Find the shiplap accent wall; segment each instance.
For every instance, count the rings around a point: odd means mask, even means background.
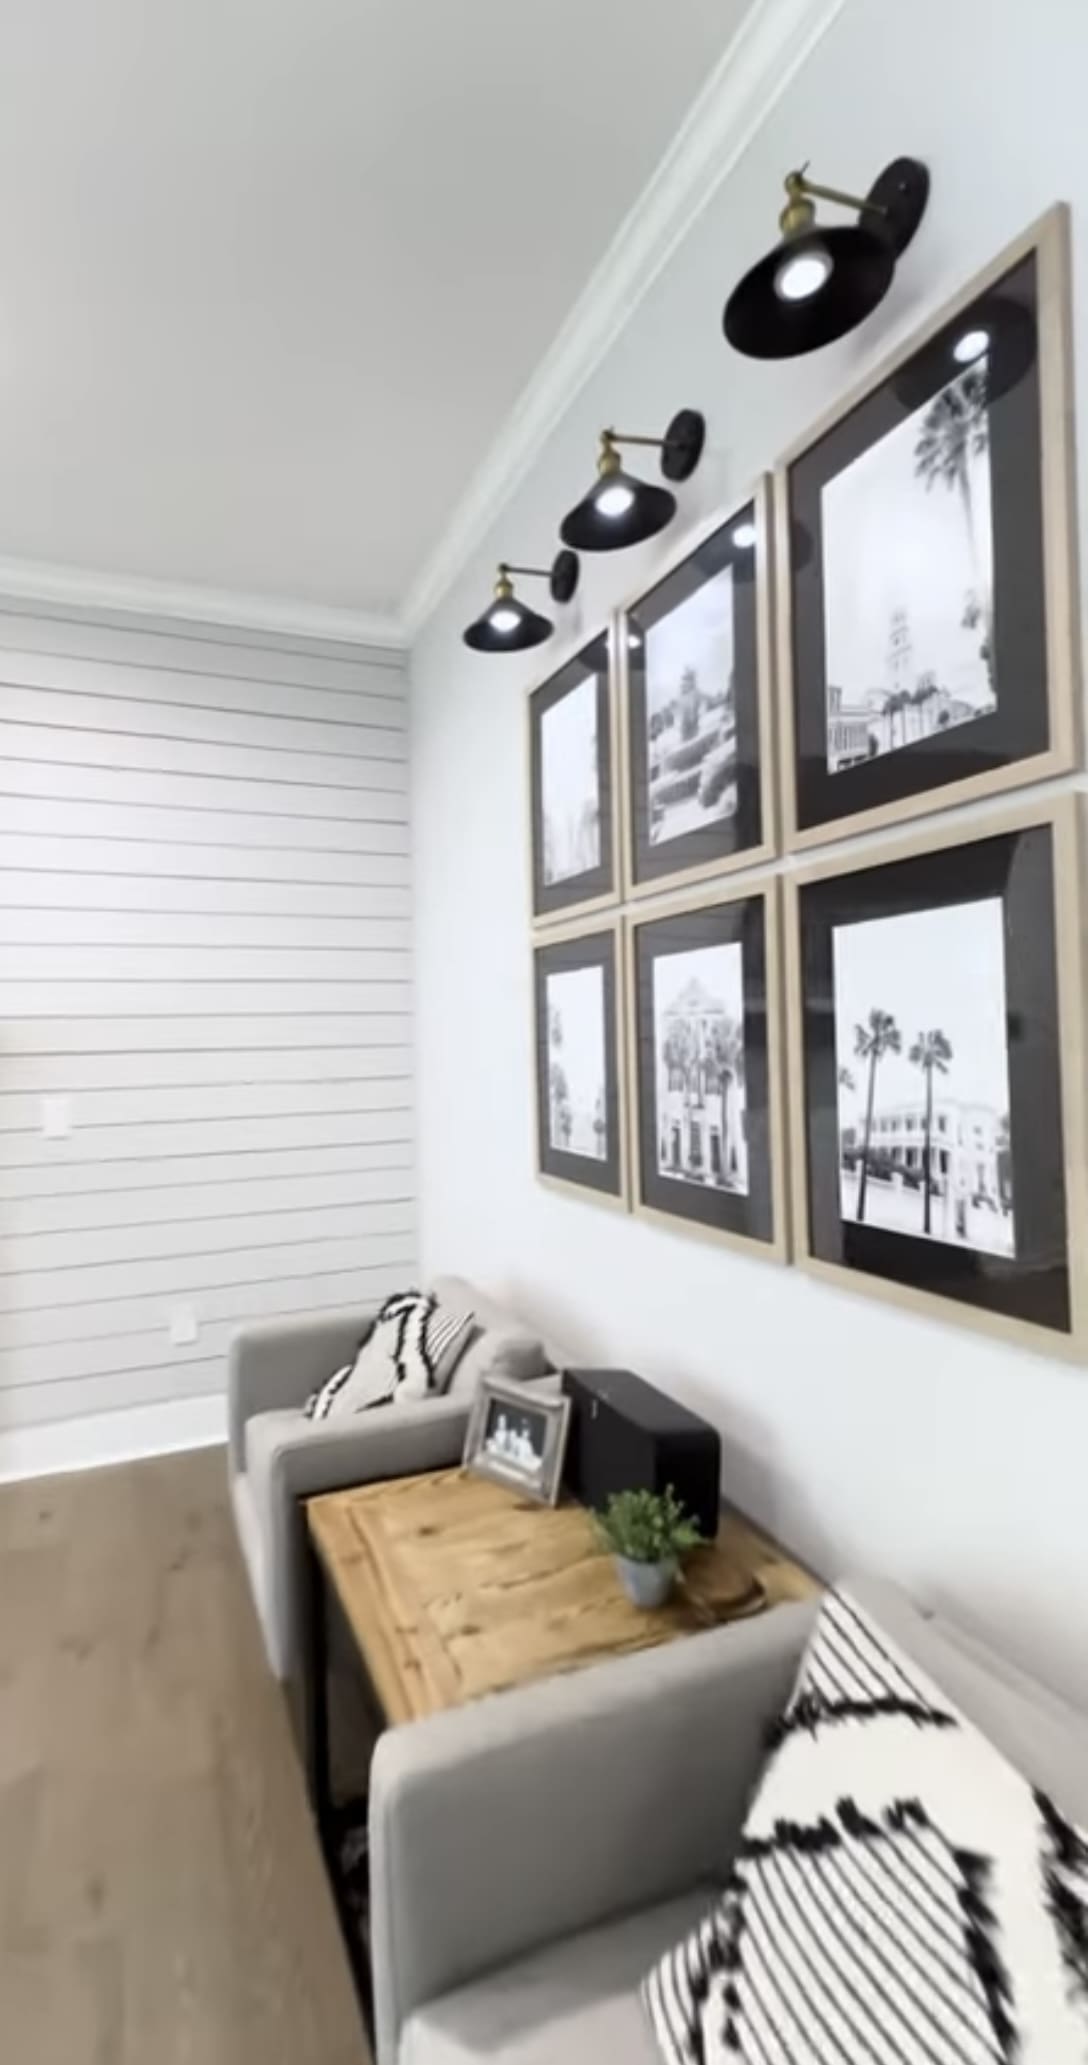
[[[0,1441],[22,1429],[221,1393],[230,1335],[246,1319],[354,1305],[402,1282],[414,1253],[406,699],[403,667],[394,653],[36,615],[0,605]],[[45,1138],[43,1097],[70,1101],[71,1136]],[[171,1314],[192,1306],[200,1333],[189,1347],[170,1342]]]

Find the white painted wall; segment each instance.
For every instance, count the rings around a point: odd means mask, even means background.
[[[0,610],[0,1470],[53,1465],[217,1431],[228,1341],[239,1323],[258,1317],[354,1304],[401,1281],[414,1253],[406,690],[396,656],[196,629],[183,633]],[[69,1137],[45,1137],[43,1099],[68,1105]],[[171,1315],[188,1306],[200,1330],[189,1346],[170,1341]]]
[[[559,518],[590,480],[596,432],[606,423],[655,432],[680,404],[706,409],[711,450],[686,495],[682,520],[696,521],[734,497],[863,370],[1058,197],[1074,202],[1078,280],[1088,260],[1087,12],[1078,0],[1038,0],[1030,9],[984,0],[919,0],[906,11],[883,0],[848,0],[570,408],[488,539],[419,637],[412,663],[423,1264],[462,1271],[504,1294],[588,1359],[631,1364],[713,1418],[724,1432],[726,1490],[826,1571],[864,1564],[1003,1637],[1008,1650],[1088,1700],[1088,1373],[816,1285],[794,1270],[778,1270],[547,1192],[533,1181],[523,693],[541,659],[475,659],[458,643],[461,626],[481,608],[494,558],[548,558]],[[724,347],[719,324],[725,292],[771,237],[783,171],[809,157],[816,177],[862,191],[887,159],[903,151],[925,158],[934,174],[930,213],[885,307],[855,336],[813,357],[779,365],[743,361]],[[676,544],[676,531],[640,550],[587,564],[584,592],[566,628],[588,633]],[[1078,357],[1083,395],[1088,339],[1082,312]]]

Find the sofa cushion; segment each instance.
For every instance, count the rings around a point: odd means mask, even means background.
[[[1088,2055],[1088,1996],[1083,1952],[1088,1936],[1088,1841],[1050,1798],[1016,1770],[904,1647],[847,1590],[827,1593],[741,1837],[724,1895],[696,1930],[662,1959],[646,1980],[646,2000],[666,2065],[725,2065],[734,2058],[772,2054],[799,2065],[923,2057],[938,2065],[1013,2057],[1077,2065]]]
[[[533,1382],[549,1374],[555,1366],[548,1349],[534,1332],[522,1324],[517,1317],[459,1277],[437,1277],[431,1288],[444,1308],[453,1312],[473,1312],[477,1331],[457,1364],[449,1390],[455,1395],[473,1396],[482,1376],[493,1376],[505,1382]]]
[[[417,2011],[404,2026],[396,2065],[511,2065],[656,2065],[657,2055],[637,1991],[647,1964],[704,1911],[710,1893],[705,1885],[675,1899],[575,1937],[559,1941]]]
[[[939,1614],[923,1612],[893,1585],[871,1577],[849,1578],[848,1591],[1024,1776],[1059,1799],[1074,1819],[1088,1826],[1088,1715],[1079,1713],[978,1638],[970,1635]]]
[[[434,1294],[409,1291],[389,1296],[366,1331],[353,1361],[336,1370],[307,1400],[303,1408],[306,1418],[319,1421],[342,1420],[397,1398],[403,1400],[443,1394],[470,1339],[475,1324],[474,1313],[444,1309]]]

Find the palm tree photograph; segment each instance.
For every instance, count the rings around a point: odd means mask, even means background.
[[[1003,909],[1001,898],[991,897],[836,926],[832,933],[837,1082],[840,1210],[844,1220],[1010,1258],[1016,1253],[1013,1178],[1009,1118],[1009,1069]]]
[[[998,707],[993,654],[993,524],[986,352],[821,487],[828,772],[834,773],[986,716]]]
[[[660,1176],[714,1190],[747,1194],[748,1186],[742,944],[733,942],[655,955],[653,963],[653,1021],[656,1082],[657,1165]]]

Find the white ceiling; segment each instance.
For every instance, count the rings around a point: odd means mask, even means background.
[[[384,614],[397,609],[484,453],[748,9],[747,0],[115,0],[5,0],[0,70],[0,555]]]

